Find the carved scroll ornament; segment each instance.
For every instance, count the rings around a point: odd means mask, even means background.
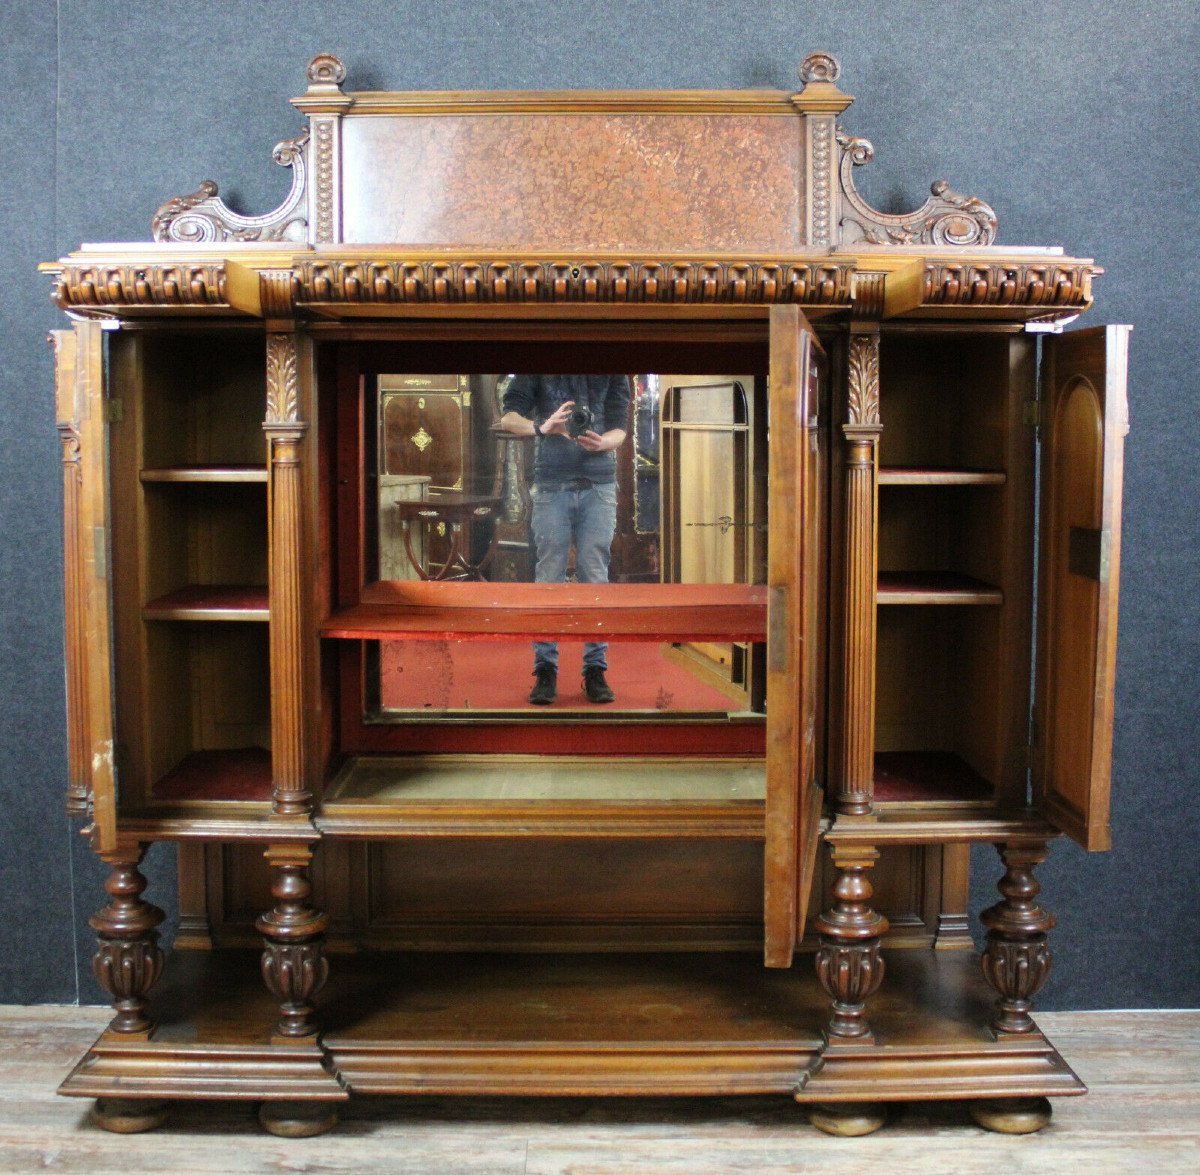
[[[273,150],[274,162],[292,169],[292,186],[283,203],[273,211],[257,217],[244,216],[233,211],[219,197],[217,184],[211,180],[204,180],[196,193],[172,198],[159,207],[152,220],[152,239],[161,242],[199,243],[227,241],[307,241],[306,195],[307,181],[306,150],[309,136],[307,129],[299,137],[278,143]]]
[[[993,209],[981,199],[954,192],[944,179],[931,184],[931,196],[920,208],[906,214],[885,214],[871,207],[856,190],[853,174],[854,168],[870,162],[874,156],[874,147],[868,139],[848,136],[839,132],[838,141],[841,150],[840,179],[843,201],[841,223],[841,242],[846,245],[861,241],[873,244],[925,244],[939,246],[985,246],[994,243],[999,221]]]

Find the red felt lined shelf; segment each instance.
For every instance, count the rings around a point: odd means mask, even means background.
[[[195,751],[188,755],[174,768],[155,784],[152,794],[154,800],[270,801],[272,797],[272,769],[270,751],[257,747],[235,749]]]
[[[142,609],[143,619],[152,620],[235,621],[267,621],[269,617],[269,599],[267,587],[238,585],[189,585],[148,602]]]
[[[999,605],[1003,603],[1003,594],[1000,589],[967,575],[945,571],[926,572],[920,571],[899,571],[895,572],[880,572],[878,577],[877,602],[882,605]]]
[[[946,752],[922,752],[876,752],[874,759],[874,800],[878,803],[952,803],[958,801],[989,801],[994,791],[987,780],[956,755]]]
[[[337,611],[321,627],[322,636],[344,639],[451,639],[458,637],[487,640],[555,638],[571,640],[678,641],[763,641],[766,634],[766,587],[750,585],[526,584],[390,582],[369,585],[360,604]]]

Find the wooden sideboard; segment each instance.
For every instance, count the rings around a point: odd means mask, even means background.
[[[1054,249],[998,246],[993,209],[938,182],[916,212],[884,215],[858,195],[853,176],[874,149],[837,125],[848,104],[833,57],[811,54],[798,92],[379,93],[345,91],[342,63],[322,55],[309,65],[305,133],[275,148],[294,185],[280,209],[254,218],[229,211],[212,182],[158,209],[151,243],[88,246],[44,267],[72,324],[53,335],[64,468],[69,802],[110,871],[94,966],[116,1015],[60,1091],[96,1099],[96,1121],[113,1131],[150,1128],[173,1098],[252,1098],[268,1131],[297,1136],[330,1128],[340,1102],[362,1093],[791,1095],[823,1130],[866,1134],[895,1100],[968,1098],[983,1125],[1020,1133],[1046,1124],[1050,1098],[1085,1090],[1029,1014],[1051,962],[1035,870],[1058,835],[1107,849],[1127,327],[1061,330],[1089,305],[1096,265]],[[629,583],[530,584],[529,450],[496,434],[499,403],[463,408],[473,386],[495,398],[497,373],[630,373],[661,462],[627,448],[618,481]],[[495,555],[475,582],[421,582],[384,545],[382,474],[416,497],[441,490],[444,418],[461,433],[452,466],[499,507]],[[540,639],[609,641],[611,664],[659,687],[656,702],[603,710],[567,700],[546,712],[483,696]],[[179,935],[166,959],[138,863],[154,840],[179,843]],[[986,945],[976,955],[967,914],[970,845],[997,846],[999,901],[981,915]],[[391,663],[427,692],[399,707],[380,702]],[[404,434],[391,443],[382,396],[395,396]],[[638,537],[633,518],[659,517],[657,538]],[[660,491],[657,516],[633,495]]]

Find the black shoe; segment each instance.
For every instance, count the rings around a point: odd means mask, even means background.
[[[529,702],[536,705],[548,705],[555,700],[557,692],[556,684],[557,674],[555,669],[548,667],[535,669],[536,682],[529,695]]]
[[[583,677],[583,686],[585,695],[590,702],[597,703],[611,703],[615,698],[613,691],[608,685],[605,678],[605,671],[601,668],[594,666],[584,668]]]

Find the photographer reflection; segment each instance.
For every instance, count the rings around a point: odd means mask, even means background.
[[[532,526],[537,555],[535,582],[564,583],[570,549],[575,546],[575,579],[582,583],[608,583],[610,551],[615,528],[617,499],[615,450],[625,441],[631,393],[628,377],[618,375],[515,375],[503,397],[501,427],[514,435],[535,436],[536,451],[532,489]],[[528,698],[535,705],[549,705],[557,696],[558,648],[555,642],[541,641],[533,643],[535,683]],[[605,678],[607,643],[587,642],[583,659],[583,690],[589,702],[610,703],[615,697]]]

